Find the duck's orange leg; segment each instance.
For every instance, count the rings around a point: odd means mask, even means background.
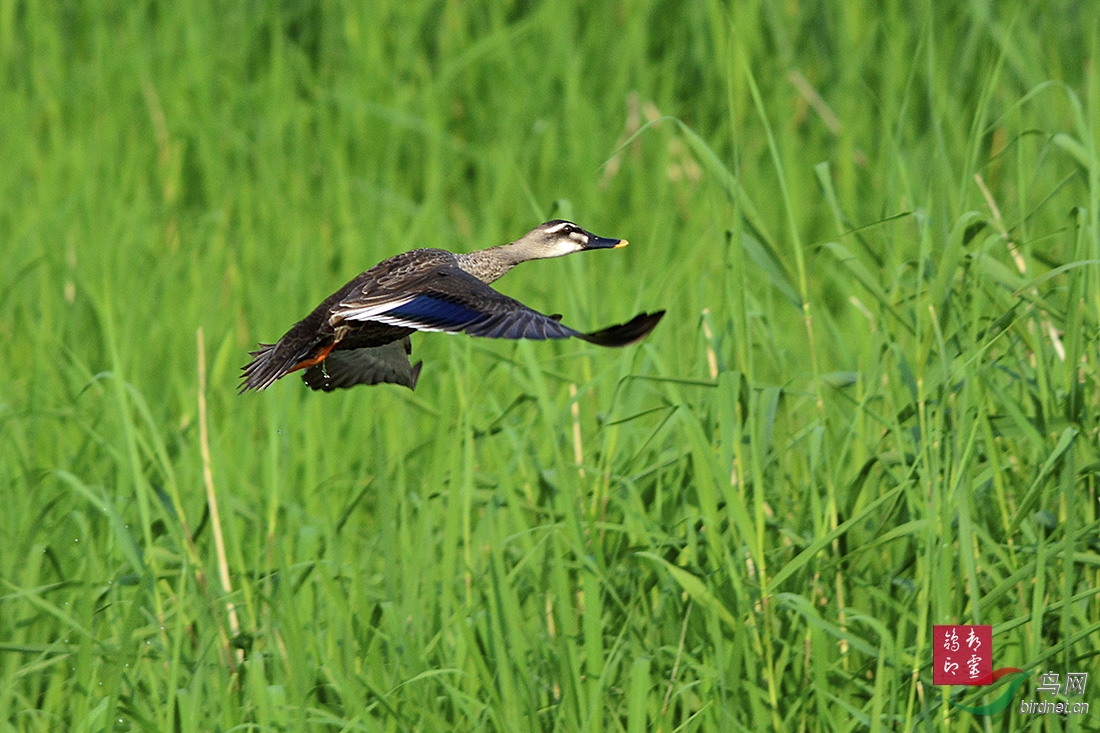
[[[333,341],[321,347],[314,355],[297,363],[287,371],[288,374],[293,372],[313,366],[323,361],[330,354],[337,342]]]

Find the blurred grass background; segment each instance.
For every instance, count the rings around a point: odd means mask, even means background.
[[[1100,276],[1100,8],[1090,3],[618,3],[0,2],[0,724],[3,730],[463,730],[1088,730],[1085,718],[975,717],[949,705],[988,703],[1003,689],[931,686],[932,623],[993,623],[995,665],[1064,672],[1098,670],[1097,438]],[[259,395],[236,395],[237,370],[257,341],[271,341],[343,282],[389,255],[423,245],[467,251],[511,240],[551,216],[633,242],[629,249],[524,265],[498,286],[583,330],[623,321],[638,311],[668,308],[668,317],[641,346],[605,351],[579,343],[505,343],[435,335],[414,340],[425,370],[416,393],[392,386],[313,395],[294,377]],[[231,590],[220,581],[200,436],[205,423]],[[198,330],[202,329],[206,416],[200,414]]]

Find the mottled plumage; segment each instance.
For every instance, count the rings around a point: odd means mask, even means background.
[[[575,337],[603,346],[625,346],[647,336],[665,312],[641,313],[629,322],[586,334],[561,324],[559,316],[546,316],[488,286],[520,262],[587,250],[623,247],[627,241],[598,237],[569,222],[557,220],[540,225],[515,242],[461,255],[438,249],[418,249],[391,257],[355,278],[325,300],[274,344],[262,344],[244,368],[241,391],[265,389],[285,375],[305,368],[303,379],[311,389],[329,391],[361,384],[394,383],[415,388],[422,364],[411,365],[409,335],[414,331],[464,332],[473,336],[514,339],[555,339]]]

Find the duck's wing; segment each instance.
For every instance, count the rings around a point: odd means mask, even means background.
[[[456,265],[446,264],[421,273],[401,291],[395,289],[388,294],[372,293],[369,300],[352,297],[338,304],[333,311],[333,317],[349,321],[372,322],[424,331],[461,332],[477,337],[540,340],[576,337],[601,346],[625,346],[644,338],[663,317],[664,311],[640,314],[628,322],[585,334],[561,323],[561,316],[543,314],[497,291]]]
[[[414,365],[410,363],[411,341],[406,337],[382,346],[332,351],[324,361],[307,369],[303,374],[303,381],[313,390],[331,391],[340,388],[347,388],[360,384],[395,383],[414,389],[422,366],[422,361]]]
[[[664,315],[666,311],[662,310],[651,313],[641,313],[626,323],[609,327],[593,332],[579,335],[578,338],[597,345],[612,347],[621,347],[633,344],[645,338],[655,327]]]
[[[515,300],[496,291],[480,280],[455,265],[443,265],[421,273],[402,290],[394,289],[387,298],[376,293],[368,300],[355,297],[347,299],[334,308],[332,317],[350,321],[373,322],[425,331],[462,332],[477,337],[538,340],[566,338],[585,335],[562,324],[559,319],[536,311]]]

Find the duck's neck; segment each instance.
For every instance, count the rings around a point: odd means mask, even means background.
[[[491,283],[503,276],[517,264],[530,258],[514,242],[468,253],[460,253],[456,254],[459,266],[465,271],[473,275],[485,283]]]

